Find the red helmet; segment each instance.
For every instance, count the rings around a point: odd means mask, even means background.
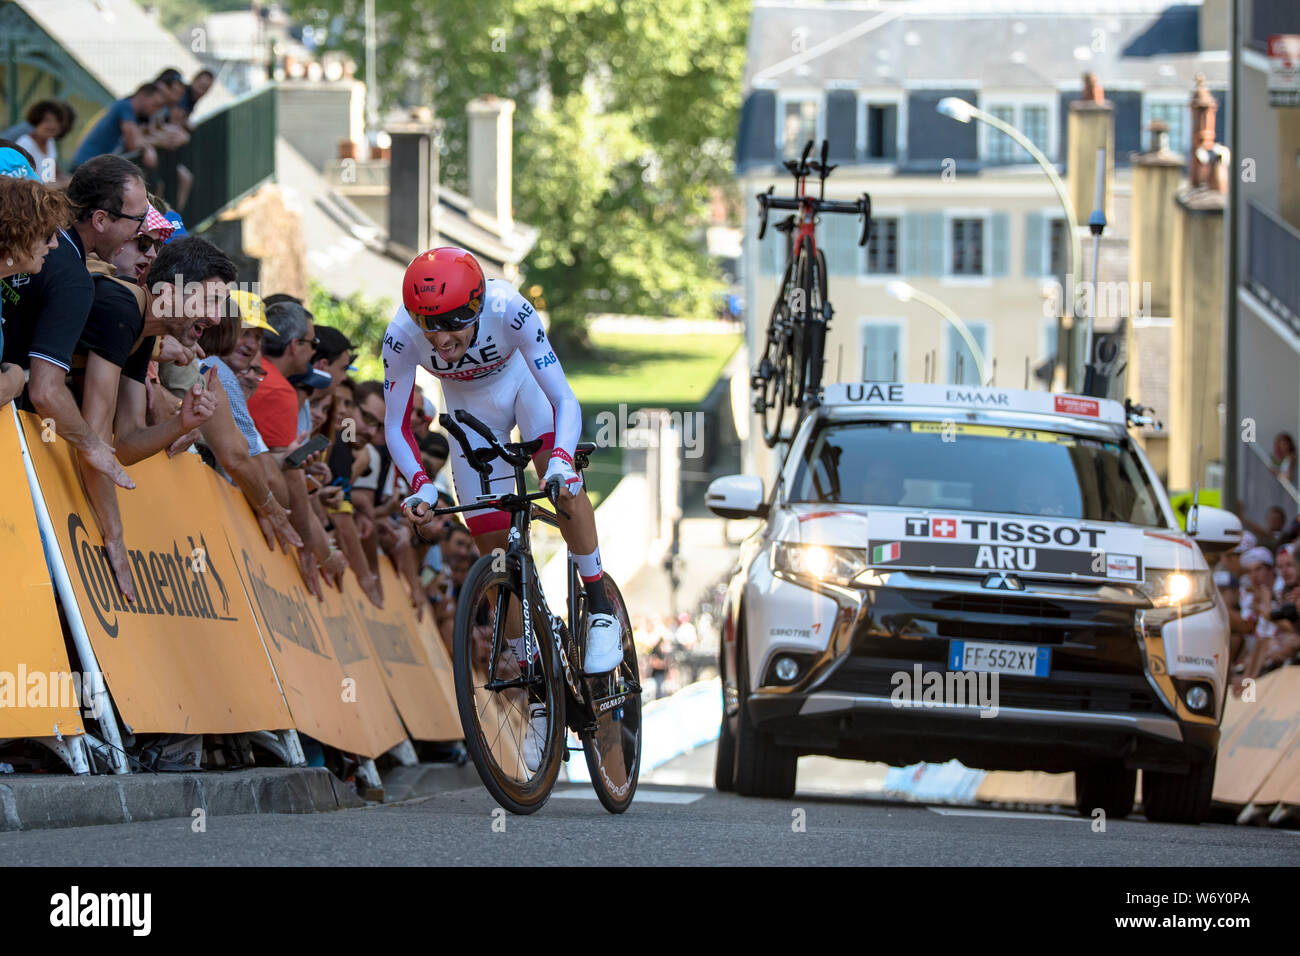
[[[472,254],[458,247],[439,247],[418,255],[407,267],[403,281],[403,303],[414,322],[426,331],[457,331],[467,328],[477,321],[482,310],[485,287],[485,279],[482,269]]]

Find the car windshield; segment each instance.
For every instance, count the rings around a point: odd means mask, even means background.
[[[792,484],[790,502],[844,503],[989,512],[1121,522],[1154,527],[1166,527],[1155,492],[1137,458],[1124,443],[1092,439],[1058,432],[947,422],[853,422],[824,424],[810,441]]]

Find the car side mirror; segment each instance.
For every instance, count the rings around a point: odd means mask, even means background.
[[[1223,553],[1240,544],[1243,532],[1240,520],[1236,515],[1226,510],[1205,505],[1197,505],[1195,511],[1195,532],[1189,532],[1189,536],[1196,542],[1212,566]]]
[[[720,517],[735,519],[754,517],[766,517],[768,509],[765,499],[762,478],[750,475],[733,475],[714,479],[706,491],[705,503],[709,510]]]

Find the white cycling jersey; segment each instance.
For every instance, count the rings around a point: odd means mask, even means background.
[[[487,424],[502,442],[508,439],[511,428],[518,424],[524,441],[551,436],[552,453],[571,462],[581,431],[581,409],[534,309],[511,284],[502,279],[487,280],[483,308],[472,344],[457,362],[445,363],[403,306],[399,307],[385,334],[382,353],[385,369],[385,431],[387,445],[395,465],[415,492],[429,480],[422,467],[419,449],[409,426],[417,367],[422,366],[440,379],[448,412],[463,408]],[[451,443],[453,473],[460,499],[478,494],[478,480],[454,439]],[[469,428],[464,429],[474,446],[483,443]],[[471,475],[474,484],[465,487]],[[545,458],[537,464],[545,469]]]

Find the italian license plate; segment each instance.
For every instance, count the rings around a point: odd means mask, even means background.
[[[1051,647],[1018,645],[1000,643],[953,640],[950,644],[947,668],[951,671],[988,672],[1020,676],[1049,677]]]

